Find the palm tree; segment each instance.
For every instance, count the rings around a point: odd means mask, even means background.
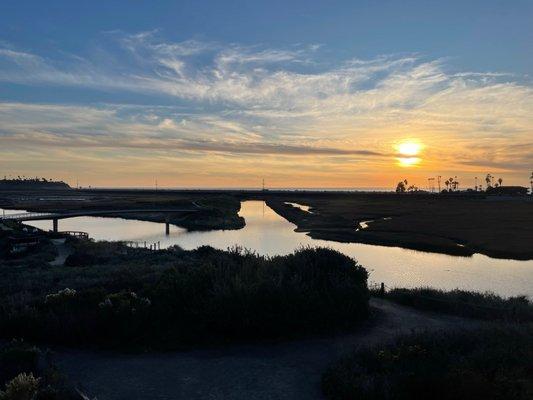
[[[491,181],[492,177],[491,174],[487,174],[485,179],[487,187],[488,190],[491,186]]]
[[[533,173],[532,171],[530,178],[531,189],[531,193],[533,196]]]

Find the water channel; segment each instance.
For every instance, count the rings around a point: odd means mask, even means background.
[[[192,232],[172,225],[169,237],[165,235],[165,224],[117,218],[85,217],[76,217],[59,221],[59,230],[72,230],[88,232],[91,238],[98,240],[114,240],[135,241],[151,243],[160,242],[162,248],[178,245],[185,249],[193,249],[204,244],[223,249],[237,245],[253,250],[262,255],[273,255],[290,253],[300,246],[328,246],[354,258],[370,271],[370,282],[383,282],[390,287],[409,287],[428,286],[445,289],[457,288],[480,291],[491,291],[504,296],[525,294],[533,298],[533,260],[525,261],[495,259],[477,253],[471,257],[461,257],[410,250],[401,248],[352,243],[341,243],[312,239],[304,233],[294,232],[295,226],[277,214],[261,201],[243,201],[240,213],[246,220],[246,226],[239,230]],[[52,221],[33,221],[26,224],[47,230],[52,228]],[[7,214],[21,211],[6,210]]]

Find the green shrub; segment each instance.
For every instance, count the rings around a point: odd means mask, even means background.
[[[78,269],[78,276],[70,281],[72,289],[61,289],[20,299],[11,295],[11,303],[0,304],[0,330],[5,335],[23,337],[29,340],[53,342],[67,344],[96,344],[104,346],[133,345],[170,347],[193,343],[244,340],[290,336],[352,327],[368,314],[367,272],[352,259],[330,249],[301,249],[290,255],[268,258],[237,248],[225,252],[206,247],[190,252],[179,249],[162,252],[140,252],[131,258],[120,249],[115,259],[112,253],[107,256],[121,264],[120,268],[111,262],[98,270],[99,274],[94,281],[79,278],[97,266]],[[33,293],[40,293],[44,290],[40,288]],[[94,245],[86,244],[88,251]]]
[[[41,353],[36,347],[27,345],[26,342],[15,340],[0,349],[0,385],[7,381],[12,379],[16,376],[23,372],[29,372],[36,373],[38,369],[38,364]]]
[[[0,400],[20,400],[24,399],[39,400],[72,400],[80,398],[76,391],[57,370],[51,362],[47,352],[43,352],[38,348],[20,340],[14,340],[4,346],[0,346],[0,389],[4,388],[4,392],[0,390]]]
[[[328,399],[337,400],[351,399],[372,400],[401,400],[406,399],[459,400],[464,399],[505,400],[509,399],[520,400],[532,399],[533,393],[533,376],[531,367],[533,359],[533,329],[530,325],[522,327],[488,328],[479,331],[455,333],[426,333],[410,335],[402,338],[392,345],[381,346],[355,353],[337,362],[326,371],[322,379],[323,392]]]
[[[0,392],[0,400],[32,400],[37,392],[39,385],[40,379],[34,377],[32,373],[27,374],[22,372],[6,384],[5,391]]]

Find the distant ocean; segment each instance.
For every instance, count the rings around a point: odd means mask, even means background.
[[[265,190],[276,191],[313,191],[336,192],[390,192],[395,191],[390,187],[368,187],[346,188],[301,188],[279,187],[266,187]],[[156,189],[161,191],[168,190],[226,190],[261,191],[262,189],[258,187],[159,187]],[[92,189],[106,189],[110,190],[115,189],[150,190],[155,190],[155,187],[131,187],[89,187]],[[82,189],[87,189],[87,187],[83,187]]]

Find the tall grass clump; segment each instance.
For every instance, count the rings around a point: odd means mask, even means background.
[[[16,340],[0,346],[0,400],[69,400],[80,399],[80,395],[64,378],[50,361],[47,353],[20,340]]]
[[[533,330],[530,324],[525,326],[506,326],[487,328],[478,331],[446,333],[442,332],[413,334],[403,337],[393,344],[360,351],[342,359],[330,367],[322,376],[322,389],[327,399],[334,400],[405,400],[409,399],[454,400],[469,400],[473,399],[494,400],[524,400],[533,398]]]
[[[107,346],[177,347],[190,344],[278,338],[350,328],[367,316],[369,295],[367,285],[367,271],[350,258],[330,249],[320,248],[303,248],[287,256],[265,257],[237,248],[225,252],[206,247],[190,252],[180,250],[146,254],[143,263],[154,263],[151,267],[139,267],[144,279],[139,280],[132,265],[139,261],[125,259],[123,254],[116,258],[108,257],[109,273],[101,266],[99,278],[68,279],[69,286],[61,288],[55,282],[45,294],[39,287],[39,295],[11,296],[11,300],[0,305],[0,332],[7,337],[22,337],[28,340],[72,344],[92,344]],[[69,268],[83,276],[97,266]],[[113,264],[113,260],[124,265],[125,271]]]
[[[533,321],[533,305],[526,296],[521,296],[504,298],[492,293],[483,293],[460,290],[445,291],[437,289],[427,288],[420,288],[410,289],[398,288],[386,292],[385,297],[398,303],[420,309],[456,315],[473,318],[486,319],[500,319],[512,321]]]

